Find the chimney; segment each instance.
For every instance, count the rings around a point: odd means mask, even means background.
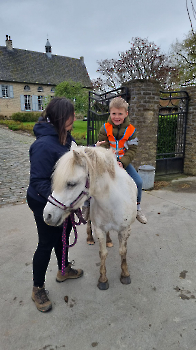
[[[82,55],[80,58],[81,63],[84,65],[84,57]]]
[[[6,41],[5,39],[6,45],[6,47],[8,50],[12,50],[12,41],[10,35],[9,38],[7,34],[6,37]]]

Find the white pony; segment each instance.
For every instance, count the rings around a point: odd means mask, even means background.
[[[94,231],[99,240],[101,265],[100,266],[100,277],[98,283],[98,288],[102,290],[108,289],[109,285],[106,275],[106,270],[105,263],[107,255],[106,242],[106,233],[114,230],[118,233],[119,243],[119,252],[121,256],[121,269],[122,269],[120,281],[124,284],[129,284],[131,281],[126,261],[127,247],[127,240],[131,231],[131,225],[134,221],[136,217],[137,208],[136,204],[137,200],[137,188],[135,183],[123,168],[120,168],[112,151],[113,150],[107,150],[101,147],[85,147],[81,146],[71,150],[61,157],[57,163],[53,175],[52,194],[51,199],[46,205],[44,211],[44,219],[47,224],[54,226],[62,224],[66,217],[68,217],[71,211],[80,208],[87,198],[91,197],[90,204],[90,217],[94,227]]]

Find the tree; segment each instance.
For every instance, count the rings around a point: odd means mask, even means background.
[[[177,65],[179,73],[179,85],[190,85],[195,83],[196,81],[196,34],[194,30],[188,6],[188,1],[186,0],[186,8],[188,15],[191,27],[190,31],[182,42],[176,41],[171,47],[171,52],[170,54],[173,59],[174,64]],[[196,19],[196,13],[192,0],[189,2],[191,2],[192,10],[194,18]]]
[[[192,84],[196,82],[196,49],[195,51],[196,45],[196,34],[191,31],[190,31],[186,37],[182,42],[177,41],[176,39],[176,43],[171,46],[171,56],[172,56],[175,63],[178,67],[179,75],[179,85],[188,85]]]
[[[84,88],[83,88],[82,84],[78,82],[77,84],[76,82],[69,80],[71,81],[65,81],[56,86],[55,91],[55,96],[61,97],[65,97],[69,99],[74,103],[74,107],[77,114],[78,113],[87,114],[88,108],[88,90]]]
[[[161,54],[160,49],[156,46],[154,42],[150,42],[146,39],[136,37],[132,39],[133,41],[129,50],[119,53],[119,59],[106,59],[98,62],[99,66],[97,70],[100,74],[99,78],[93,82],[95,89],[103,91],[105,90],[118,88],[125,82],[135,79],[154,79],[160,81],[162,88],[171,88],[173,79],[177,79],[177,75],[178,73],[176,67],[172,63],[168,56]]]

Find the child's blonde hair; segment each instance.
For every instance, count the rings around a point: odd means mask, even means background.
[[[128,109],[128,105],[129,106],[127,102],[121,97],[116,97],[112,99],[109,105],[109,109],[111,110],[111,108],[118,108],[116,109],[124,108],[127,113]]]

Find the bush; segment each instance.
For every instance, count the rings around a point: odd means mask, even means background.
[[[76,141],[77,144],[80,145],[86,145],[87,143],[87,134],[86,130],[87,124],[81,120],[77,121],[76,120],[74,128],[72,131],[72,135]],[[14,120],[0,120],[0,124],[3,125],[7,126],[10,130],[16,131],[21,130],[26,132],[34,136],[33,130],[34,124],[32,124],[24,122],[24,125],[22,122]]]
[[[159,118],[158,124],[157,153],[163,155],[161,155],[156,158],[166,158],[175,156],[176,138],[176,133],[177,125],[178,115],[160,115]],[[169,153],[168,155],[163,153]]]
[[[23,125],[21,122],[12,120],[0,120],[0,124],[3,125],[7,126],[10,130],[17,131],[21,130],[29,133],[33,135],[34,135],[33,130],[33,125],[29,124]]]
[[[16,121],[25,122],[37,122],[39,117],[40,117],[41,113],[42,112],[19,112],[12,114],[11,118]]]

